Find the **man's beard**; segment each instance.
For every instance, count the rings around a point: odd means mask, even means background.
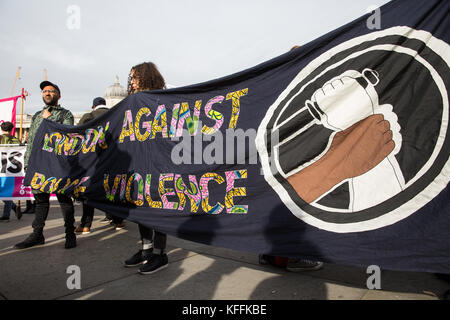
[[[52,106],[56,106],[59,98],[55,96],[56,97],[51,98],[53,99],[48,102],[46,100],[44,96],[43,99],[43,100],[46,105]]]

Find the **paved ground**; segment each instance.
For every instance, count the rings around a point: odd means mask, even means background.
[[[89,299],[100,300],[145,300],[149,299],[172,300],[411,300],[436,300],[441,298],[444,291],[449,289],[449,285],[431,274],[424,273],[381,271],[381,290],[369,290],[366,286],[368,275],[365,269],[331,264],[326,264],[322,270],[303,273],[292,273],[270,266],[260,266],[256,255],[199,244],[172,237],[168,238],[169,267],[153,275],[139,275],[136,268],[124,268],[121,263],[139,248],[139,234],[136,224],[128,222],[125,229],[116,232],[111,226],[99,223],[104,216],[100,211],[96,211],[92,234],[78,236],[78,247],[70,250],[64,249],[63,223],[57,202],[53,201],[44,233],[46,240],[45,245],[23,250],[14,250],[12,245],[25,239],[31,231],[33,215],[25,214],[19,222],[13,215],[9,222],[0,222],[0,300],[61,300]],[[68,289],[67,281],[71,274],[67,273],[67,268],[72,265],[79,266],[81,271],[81,289]],[[76,205],[77,223],[81,214],[81,206]]]

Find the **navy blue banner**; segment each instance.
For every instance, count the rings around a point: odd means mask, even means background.
[[[97,208],[177,237],[212,245],[250,252],[311,259],[360,266],[376,265],[386,269],[450,273],[450,140],[449,121],[450,1],[416,1],[396,0],[314,41],[258,66],[224,78],[187,87],[133,94],[96,119],[79,126],[65,126],[45,119],[36,135],[25,180],[33,189],[45,192],[70,194]]]

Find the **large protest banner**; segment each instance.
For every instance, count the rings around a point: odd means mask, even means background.
[[[167,90],[137,93],[126,98],[108,112],[82,126],[65,126],[44,119],[35,139],[24,183],[41,192],[59,192],[86,199],[92,206],[178,237],[212,245],[250,252],[302,257],[329,262],[363,266],[376,265],[388,269],[450,273],[450,194],[448,185],[450,174],[449,90],[450,80],[449,18],[450,2],[433,0],[417,1],[396,0],[322,37],[272,60],[236,74],[201,84]]]
[[[26,146],[12,145],[0,145],[1,166],[0,175],[0,200],[14,200],[33,199],[33,195],[30,187],[25,187],[23,184],[25,174],[24,167],[24,157],[26,149]]]

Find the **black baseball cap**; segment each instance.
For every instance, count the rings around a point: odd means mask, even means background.
[[[44,81],[40,83],[40,89],[42,90],[47,86],[52,86],[57,90],[59,94],[61,94],[60,91],[59,87],[55,84],[49,81]]]
[[[93,101],[93,107],[95,107],[99,105],[106,105],[106,102],[104,98],[100,97],[96,97]]]

